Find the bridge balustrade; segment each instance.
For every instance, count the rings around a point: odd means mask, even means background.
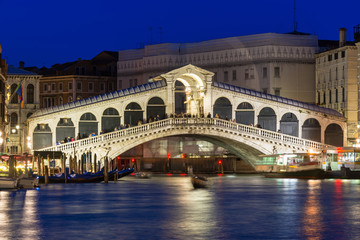
[[[326,146],[321,143],[296,137],[259,128],[252,126],[250,126],[215,118],[170,118],[129,128],[119,130],[112,132],[67,143],[42,149],[44,151],[66,151],[81,147],[90,146],[94,144],[120,138],[148,132],[152,130],[170,128],[176,126],[213,126],[228,130],[236,131],[237,132],[265,138],[270,140],[274,140],[284,144],[294,144],[318,149],[322,149]]]

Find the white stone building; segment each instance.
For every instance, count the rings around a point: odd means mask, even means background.
[[[316,103],[324,107],[335,109],[344,115],[347,120],[348,134],[347,138],[348,140],[347,145],[352,145],[359,136],[358,132],[359,118],[359,110],[358,63],[358,48],[353,42],[346,42],[346,29],[340,29],[339,47],[317,54],[316,55]]]
[[[260,34],[211,40],[195,43],[168,43],[146,46],[142,49],[124,50],[119,51],[118,72],[118,90],[146,83],[152,78],[176,68],[189,64],[193,64],[215,73],[214,80],[262,92],[310,103],[315,103],[315,54],[318,49],[318,41],[317,36],[311,35],[277,34],[273,33]]]

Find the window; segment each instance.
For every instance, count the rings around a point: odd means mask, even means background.
[[[250,71],[250,77],[249,75],[250,79],[254,79],[254,68],[251,68]]]
[[[318,90],[317,95],[317,104],[320,104],[320,92]]]
[[[100,90],[103,91],[104,91],[105,87],[105,84],[104,83],[100,83]]]
[[[263,90],[263,93],[267,93],[268,91],[267,87],[266,89],[265,87]]]
[[[336,87],[335,94],[335,102],[338,103],[338,90]]]
[[[48,91],[48,85],[46,83],[42,86],[44,87],[44,92]]]
[[[118,83],[118,89],[122,89],[122,80],[119,80]]]
[[[31,84],[30,83],[27,87],[27,93],[26,95],[27,99],[27,103],[29,104],[33,104],[34,102],[34,86]]]
[[[280,77],[280,67],[274,67],[274,77]]]
[[[334,56],[334,60],[338,59],[338,53],[335,53]]]
[[[330,55],[332,54],[328,55],[328,61],[332,61],[332,55]]]
[[[18,117],[17,113],[12,113],[10,116],[10,126],[15,128],[18,123]]]
[[[137,85],[137,79],[130,79],[129,81],[130,87],[138,86]]]
[[[69,96],[68,98],[68,102],[72,102],[73,100],[72,96]]]
[[[217,72],[214,72],[214,76],[213,77],[214,81],[217,81]]]
[[[344,58],[345,56],[345,51],[342,51],[341,53],[341,57]]]
[[[63,103],[63,99],[60,95],[59,100],[59,105],[62,105]]]
[[[69,90],[72,90],[72,82],[69,82],[68,85]]]
[[[342,79],[345,79],[345,66],[343,66]]]
[[[335,79],[338,80],[338,68],[336,66],[335,75]]]
[[[331,75],[331,68],[329,71],[329,81],[332,81],[332,75],[331,77],[332,73]]]
[[[61,83],[59,83],[59,91],[62,91],[63,89],[63,84]]]
[[[342,102],[345,102],[345,89],[343,86],[342,91]]]
[[[263,67],[263,78],[267,78],[267,67]]]
[[[323,104],[327,103],[326,102],[326,93],[324,91],[323,96]]]
[[[228,71],[224,71],[224,82],[228,82]]]
[[[81,91],[82,89],[82,83],[81,82],[77,82],[77,90]]]
[[[245,79],[249,79],[249,69],[245,69]]]
[[[274,90],[274,95],[279,96],[280,96],[280,90],[281,89],[277,88],[275,89]]]
[[[46,108],[47,108],[47,99],[45,97],[43,100],[43,107]]]
[[[236,70],[233,70],[232,73],[232,79],[234,82],[237,78],[237,74]]]
[[[18,103],[18,93],[17,95],[16,90],[18,85],[16,84],[12,84],[11,87],[11,97],[13,94],[12,100],[11,98],[11,103]]]
[[[55,88],[55,83],[52,83],[51,86],[51,90],[54,91],[55,91],[56,87]]]
[[[329,91],[329,102],[331,105],[332,101],[332,93],[330,89]]]
[[[90,82],[88,84],[88,89],[89,91],[93,91],[93,84],[94,83]]]

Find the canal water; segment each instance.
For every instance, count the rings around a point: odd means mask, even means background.
[[[154,176],[150,179],[137,179],[130,175],[116,182],[87,184],[62,184],[42,186],[36,190],[0,191],[0,239],[6,239],[360,239],[360,180],[306,180],[284,179],[266,179],[257,175],[230,175],[210,177],[210,188],[194,190],[187,176]]]

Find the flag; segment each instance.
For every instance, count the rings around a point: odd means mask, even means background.
[[[19,84],[16,89],[17,90],[15,90],[18,96],[19,101],[21,105],[22,108],[24,105],[23,97],[22,93],[23,91],[22,86],[19,82]]]

